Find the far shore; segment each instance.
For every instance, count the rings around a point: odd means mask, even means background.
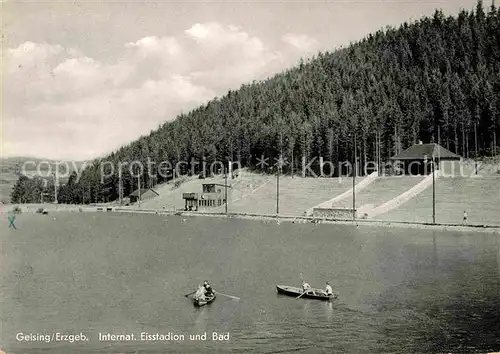
[[[127,213],[140,213],[162,215],[174,215],[188,217],[193,217],[198,216],[205,217],[226,218],[249,219],[274,222],[303,223],[329,224],[350,225],[357,227],[362,226],[373,226],[395,228],[410,228],[445,231],[472,232],[480,232],[485,233],[500,234],[500,225],[454,224],[410,222],[385,220],[361,219],[353,220],[343,219],[317,218],[305,216],[261,214],[239,213],[204,212],[186,211],[182,210],[142,209],[135,207],[127,207],[112,205],[76,205],[54,204],[3,204],[0,209],[2,214],[7,214],[12,213],[13,208],[17,206],[21,209],[21,213],[37,213],[41,208],[48,213],[55,212],[104,212]]]

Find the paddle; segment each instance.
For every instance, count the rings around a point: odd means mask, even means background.
[[[196,292],[198,290],[194,290],[196,291],[193,291],[189,293],[184,295],[186,297],[187,297],[192,294]]]
[[[217,296],[218,295],[221,295],[231,298],[238,300],[241,300],[239,299],[241,298],[230,295],[224,294],[219,292],[215,292]]]
[[[303,274],[301,272],[300,274],[300,281],[303,282],[304,282]],[[295,298],[298,299],[304,295],[307,291],[307,290],[305,291],[300,295],[297,297]]]
[[[295,298],[298,299],[303,296],[303,295],[307,293],[308,290],[305,291],[300,295],[297,297]]]

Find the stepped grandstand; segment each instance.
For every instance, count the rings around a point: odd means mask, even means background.
[[[356,217],[362,219],[432,223],[433,199],[433,182],[436,207],[436,223],[461,224],[464,211],[468,214],[468,223],[476,225],[500,225],[500,174],[479,175],[477,166],[463,163],[461,157],[436,144],[416,144],[391,159],[395,167],[393,171],[400,174],[384,176],[376,172],[355,179]],[[353,177],[321,178],[307,178],[295,176],[283,175],[279,177],[279,209],[277,209],[278,190],[277,189],[278,179],[276,175],[263,175],[241,170],[236,178],[229,177],[227,181],[228,189],[228,212],[233,213],[270,215],[295,216],[331,217],[341,219],[351,219],[353,210]],[[166,184],[155,189],[160,196],[142,201],[141,208],[161,210],[183,210],[184,203],[183,196],[187,193],[201,193],[203,184],[210,183],[220,185],[223,190],[226,182],[224,174],[210,178],[200,179],[194,177],[186,178],[181,182]],[[199,207],[201,212],[225,213],[226,205],[214,207]],[[433,175],[432,160],[436,167]]]

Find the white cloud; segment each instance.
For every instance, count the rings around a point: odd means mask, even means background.
[[[238,52],[234,51],[234,54],[247,57],[258,57],[264,50],[264,44],[258,37],[252,37],[247,33],[243,31],[238,27],[233,25],[224,26],[217,23],[211,22],[209,23],[201,24],[197,23],[185,32],[189,37],[210,50],[215,51],[234,49],[232,50],[238,49]]]
[[[53,73],[57,75],[57,74],[61,73],[66,74],[71,74],[77,76],[81,76],[92,75],[99,71],[101,65],[92,58],[84,57],[80,58],[76,58],[68,59],[63,62],[54,68]]]
[[[45,43],[40,43],[26,42],[21,44],[16,48],[8,49],[7,54],[8,74],[14,74],[19,72],[23,72],[35,69],[44,70],[53,63],[55,58],[66,52],[62,46],[58,45],[52,45]]]
[[[155,36],[148,36],[150,37],[145,37],[139,40],[134,43],[127,43],[125,46],[129,48],[136,48],[141,56],[146,57],[150,55],[169,55],[173,56],[181,54],[181,48],[176,38],[172,37],[167,37],[159,38]]]
[[[288,33],[281,38],[286,43],[294,47],[298,50],[306,52],[314,51],[318,49],[319,43],[317,40],[304,34],[298,34]]]
[[[188,35],[197,40],[201,41],[207,38],[209,34],[210,30],[209,27],[214,26],[212,25],[219,26],[216,24],[211,24],[205,25],[199,24],[195,24],[189,29],[185,31]]]
[[[122,52],[116,53],[115,62],[104,62],[88,56],[77,48],[65,48],[59,45],[27,42],[5,52],[8,68],[4,73],[3,142],[5,155],[34,155],[52,158],[89,158],[106,153],[150,131],[166,120],[174,119],[181,111],[185,112],[229,90],[238,88],[241,84],[264,78],[282,70],[286,65],[294,62],[301,53],[296,50],[289,53],[279,52],[269,47],[259,38],[244,31],[240,27],[209,22],[195,24],[180,36],[149,36],[124,44]],[[297,49],[309,50],[316,42],[307,36],[288,36],[286,40]]]

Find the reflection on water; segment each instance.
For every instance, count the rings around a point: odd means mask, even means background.
[[[60,215],[57,224],[36,216],[24,216],[25,227],[17,233],[14,239],[1,235],[3,254],[0,284],[2,301],[0,341],[7,352],[36,352],[37,347],[51,353],[87,352],[90,347],[94,352],[201,353],[208,351],[235,353],[315,352],[343,352],[350,353],[375,352],[476,352],[499,351],[500,235],[469,234],[432,231],[283,223],[279,226],[244,220],[192,218],[184,223],[178,218],[142,215],[95,214],[91,224],[87,215]],[[96,340],[96,331],[122,333],[143,331],[151,332],[198,333],[231,333],[230,342],[138,343],[101,343]],[[75,330],[90,334],[92,340],[83,347],[49,344],[20,344],[14,339],[18,329],[28,332]],[[323,284],[327,278],[340,296],[331,302],[277,295],[275,284],[295,284],[305,274],[310,285]],[[184,295],[204,279],[209,279],[217,290],[240,297],[238,301],[220,296],[209,305],[197,309]]]
[[[197,332],[202,333],[202,332],[206,332],[207,328],[207,322],[209,318],[210,314],[210,310],[208,306],[204,306],[202,307],[194,307],[194,310],[196,314],[196,318],[194,322],[195,324],[194,328],[195,328]]]
[[[329,321],[331,321],[333,317],[333,303],[331,302],[326,302],[325,307],[327,308],[325,309],[326,319]]]
[[[496,239],[496,247],[495,247],[497,250],[497,259],[498,273],[499,279],[500,277],[500,234]]]
[[[432,277],[424,271],[405,281],[397,287],[392,287],[381,293],[376,300],[378,310],[376,315],[380,324],[379,331],[387,336],[397,336],[402,331],[406,334],[404,341],[397,343],[391,343],[392,350],[397,350],[403,346],[411,351],[428,352],[455,352],[498,351],[500,344],[500,327],[499,323],[500,305],[500,282],[498,237],[483,239],[486,244],[492,245],[487,247],[479,247],[478,237],[458,236],[464,242],[458,242],[444,253],[445,249],[436,247],[436,236],[433,236],[433,259],[440,260],[432,263]]]

